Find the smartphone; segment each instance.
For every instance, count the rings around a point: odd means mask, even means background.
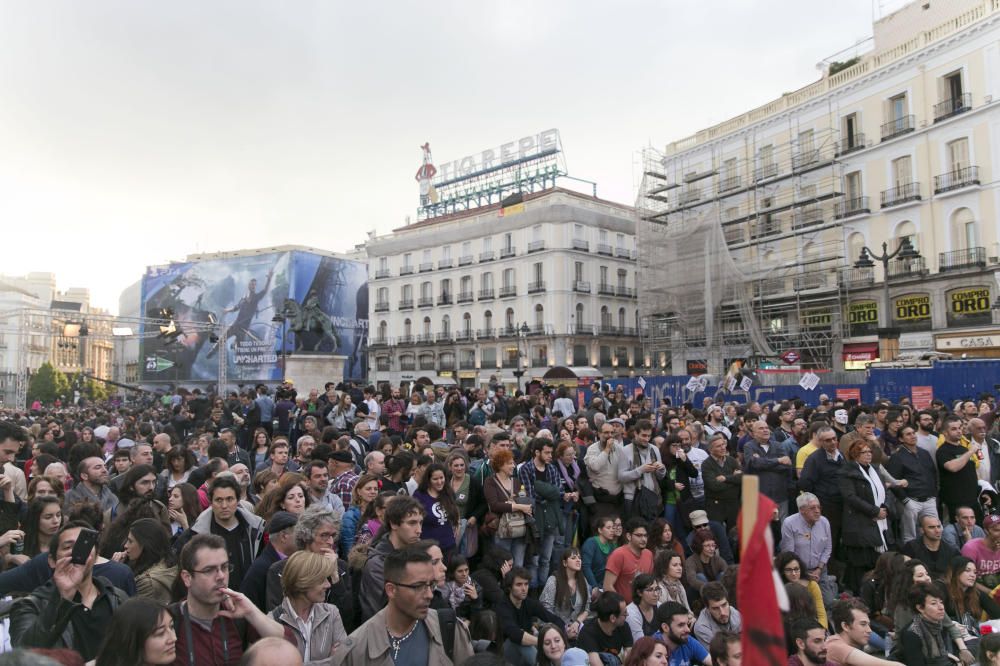
[[[98,540],[98,533],[93,529],[82,528],[72,550],[71,559],[71,564],[85,565]]]

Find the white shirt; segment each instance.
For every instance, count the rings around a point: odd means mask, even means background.
[[[704,497],[704,482],[701,473],[701,468],[704,461],[708,459],[709,454],[700,448],[693,446],[687,453],[688,460],[698,471],[698,476],[690,481],[691,491],[694,498],[699,499]]]
[[[367,420],[372,428],[372,430],[377,430],[380,413],[380,406],[377,400],[372,398],[364,401],[369,410]]]
[[[282,604],[295,623],[297,628],[302,634],[304,643],[303,650],[303,662],[308,663],[311,657],[310,652],[311,630],[315,615],[316,605],[311,606],[309,615],[306,620],[302,620],[293,608],[289,599],[286,597],[282,600]]]
[[[977,442],[980,446],[980,454],[982,457],[977,468],[977,477],[981,480],[991,482],[991,478],[990,476],[992,463],[990,455],[990,451],[986,441],[981,442]]]

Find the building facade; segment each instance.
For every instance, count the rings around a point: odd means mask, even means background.
[[[731,361],[758,355],[758,362],[782,365],[782,355],[806,369],[855,369],[900,352],[954,352],[1000,357],[1000,327],[995,327],[1000,277],[1000,235],[995,177],[1000,141],[1000,1],[956,0],[952,2],[914,2],[875,22],[872,50],[807,87],[646,155],[646,172],[639,198],[643,317],[649,321],[645,350],[680,375],[688,362],[709,359],[709,372],[724,372]],[[725,256],[714,256],[716,278],[747,285],[707,304],[701,297],[702,322],[682,315],[698,311],[699,301],[682,277],[657,271],[655,263],[665,245],[688,232],[696,239],[717,234]],[[879,261],[884,246],[890,255],[906,241],[909,245],[888,262]],[[686,290],[687,300],[678,306],[677,291]]]
[[[631,207],[556,188],[528,195],[512,211],[496,205],[424,220],[367,242],[370,292],[369,376],[374,382],[453,384],[475,388],[487,384],[492,375],[509,387],[522,386],[556,368],[567,368],[582,376],[625,374],[645,361],[638,346],[638,314],[636,292],[635,218]]]

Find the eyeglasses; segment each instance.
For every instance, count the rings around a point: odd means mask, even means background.
[[[782,570],[786,573],[800,573],[801,571],[800,567],[796,566],[792,567],[786,567]]]
[[[224,564],[205,568],[200,570],[189,570],[189,573],[194,574],[199,574],[213,576],[223,571],[231,573],[234,571],[234,565],[228,562]]]
[[[416,592],[421,593],[425,591],[433,591],[437,586],[436,581],[423,581],[415,583],[404,583],[392,581],[387,581],[397,586],[407,588]]]

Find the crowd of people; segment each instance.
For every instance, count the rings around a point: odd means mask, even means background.
[[[719,398],[675,406],[601,385],[585,401],[563,388],[538,387],[509,396],[501,384],[476,389],[369,387],[332,383],[301,396],[290,383],[218,395],[180,391],[127,404],[43,406],[0,412],[0,591],[9,663],[118,664],[306,664],[587,666],[740,666],[744,616],[737,592],[740,551],[737,529],[743,475],[757,475],[761,492],[773,501],[774,569],[783,586],[785,639],[789,666],[1000,664],[1000,635],[981,626],[1000,617],[999,421],[993,396],[917,409],[906,402],[864,405],[837,399],[738,404]]]

